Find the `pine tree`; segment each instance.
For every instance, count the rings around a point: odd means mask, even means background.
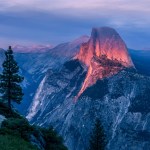
[[[105,150],[106,144],[107,144],[106,139],[106,138],[103,128],[99,119],[96,119],[96,121],[93,129],[91,135],[90,141],[89,145],[90,143],[89,148],[89,150]]]
[[[14,59],[13,52],[11,48],[11,46],[9,46],[9,48],[5,53],[6,58],[5,59],[2,66],[3,66],[3,70],[1,75],[0,73],[0,88],[1,98],[3,102],[7,102],[10,110],[11,112],[11,103],[12,101],[18,103],[19,105],[21,101],[23,96],[22,88],[21,88],[20,84],[23,80],[23,76],[22,78],[18,73],[19,73],[19,68],[16,61]]]

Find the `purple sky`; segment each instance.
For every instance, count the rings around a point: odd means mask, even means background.
[[[92,27],[110,26],[116,29],[120,34],[126,43],[128,47],[136,49],[150,48],[150,0],[86,0],[80,1],[82,0],[0,0],[0,47],[6,47],[11,44],[29,45],[36,44],[51,44],[55,45],[62,42],[66,42],[74,39],[82,35],[90,35]]]

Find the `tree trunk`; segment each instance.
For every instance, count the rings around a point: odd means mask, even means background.
[[[10,96],[8,96],[8,106],[10,113],[11,111],[11,103]]]
[[[8,56],[9,62],[9,73],[8,86],[8,106],[10,113],[11,111],[11,100],[10,93],[11,95],[10,91],[11,87],[10,78],[11,74],[10,76],[10,58]]]

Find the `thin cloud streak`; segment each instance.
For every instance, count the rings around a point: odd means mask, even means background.
[[[68,9],[66,8],[75,9],[80,9],[84,10],[93,9],[93,10],[97,8],[98,9],[117,10],[130,11],[149,12],[150,12],[149,5],[150,7],[150,1],[148,0],[142,0],[142,3],[141,0],[131,0],[133,1],[127,0],[88,0],[83,1],[79,0],[74,1],[72,0],[20,0],[10,0],[12,1],[6,0],[1,0],[0,3],[0,4],[2,7],[0,9],[15,7],[25,7],[35,9],[39,9],[49,11],[49,10],[58,9]]]
[[[89,34],[92,27],[106,26],[110,26],[116,29],[123,37],[129,47],[149,47],[149,42],[147,38],[150,38],[150,31],[149,27],[150,23],[150,10],[149,8],[150,4],[149,0],[131,0],[133,1],[125,0],[87,0],[83,1],[79,0],[74,1],[68,0],[10,0],[12,1],[5,0],[1,0],[0,3],[0,37],[5,39],[14,38],[15,40],[19,39],[27,41],[42,42],[44,43],[49,42],[56,44],[67,41],[71,40],[74,38],[83,34]],[[140,42],[136,44],[135,40]]]

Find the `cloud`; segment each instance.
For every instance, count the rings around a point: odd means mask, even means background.
[[[81,19],[88,18],[100,19],[101,18],[110,18],[110,22],[112,19],[112,23],[118,22],[120,26],[126,24],[127,21],[132,23],[133,21],[135,26],[137,22],[137,26],[141,25],[142,26],[146,25],[150,23],[150,19],[149,15],[150,11],[149,7],[150,5],[150,1],[148,0],[136,0],[128,1],[130,0],[87,0],[83,1],[79,0],[74,1],[72,0],[20,0],[11,0],[11,2],[7,0],[3,0],[1,1],[0,2],[0,6],[1,4],[0,10],[4,12],[13,12],[17,14],[21,13],[22,15],[27,13],[29,15],[28,11],[33,13],[34,12],[43,12],[48,13],[51,15],[53,14],[57,16],[60,15],[73,18],[76,19],[76,17]],[[139,23],[141,19],[142,23]]]
[[[142,0],[142,3],[141,0],[131,0],[133,1],[127,0],[87,0],[83,1],[79,0],[73,1],[75,0],[10,0],[12,1],[6,0],[1,0],[0,3],[2,6],[6,6],[10,7],[14,6],[19,7],[23,6],[24,7],[30,7],[35,9],[36,8],[47,10],[56,9],[72,8],[77,9],[97,9],[117,9],[129,11],[131,10],[140,11],[150,11],[149,8],[150,1],[148,0]]]
[[[149,30],[150,18],[150,10],[149,8],[150,4],[150,0],[131,0],[133,1],[125,0],[83,0],[85,1],[77,0],[76,1],[70,0],[10,0],[1,0],[0,3],[0,37],[6,39],[14,38],[20,42],[20,40],[38,42],[51,42],[56,44],[62,42],[68,41],[74,38],[83,34],[90,34],[91,27],[108,26],[113,27],[118,30],[128,44],[132,47],[136,47],[136,41],[143,41],[138,43],[138,47],[140,45],[144,47],[143,45],[149,44],[148,40],[150,32]],[[143,40],[140,39],[143,38]]]

